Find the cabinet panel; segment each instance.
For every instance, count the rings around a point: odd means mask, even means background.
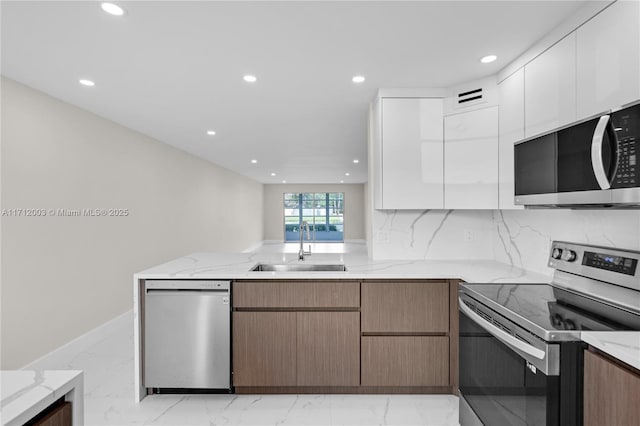
[[[640,425],[640,404],[638,404],[638,395],[640,395],[640,376],[613,363],[605,358],[585,350],[584,359],[584,426],[616,425]]]
[[[449,386],[449,339],[444,336],[362,336],[362,386]]]
[[[525,138],[524,129],[524,68],[521,68],[499,84],[499,203],[500,210],[509,209],[522,209],[523,206],[515,206],[514,171],[514,143]]]
[[[525,67],[525,137],[529,137],[552,130],[556,128],[570,123],[576,120],[576,36],[575,32],[569,35],[530,62]]]
[[[233,283],[233,308],[358,308],[360,304],[359,282],[351,281],[238,281]]]
[[[444,196],[444,205],[446,209],[498,209],[498,107],[491,107],[448,116],[444,118],[445,147],[444,162],[444,181],[445,185]]]
[[[384,333],[395,332],[410,333],[449,332],[449,288],[447,282],[407,282],[386,280],[378,282],[372,281],[362,283],[362,306],[361,310],[362,326],[362,332]]]
[[[296,312],[233,312],[233,386],[296,386]]]
[[[360,316],[358,312],[297,312],[297,385],[302,386],[358,386],[360,382]]]
[[[578,29],[577,34],[577,110],[579,120],[624,104],[640,99],[640,1],[617,1]]]
[[[54,407],[49,408],[35,418],[26,423],[29,426],[72,426],[72,402],[62,402]]]
[[[442,128],[443,106],[443,99],[409,99],[383,98],[381,102],[382,178],[382,209],[410,209],[443,208],[443,132]]]

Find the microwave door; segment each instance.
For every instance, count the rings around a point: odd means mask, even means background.
[[[557,132],[557,184],[559,193],[567,193],[572,192],[601,190],[594,169],[592,158],[592,147],[594,143],[594,135],[599,119],[584,122],[564,129]]]

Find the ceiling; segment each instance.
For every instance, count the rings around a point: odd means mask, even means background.
[[[158,1],[116,2],[127,10],[122,18],[104,14],[97,1],[1,1],[2,74],[51,95],[263,183],[358,183],[367,181],[366,141],[368,105],[378,88],[423,87],[445,87],[494,74],[583,5],[575,1],[322,1]],[[497,62],[481,65],[480,56],[498,54]],[[80,78],[96,81],[94,88],[78,85]],[[367,77],[363,84],[354,84],[350,79],[357,74]],[[254,84],[243,81],[244,74],[254,74],[258,80]],[[216,130],[216,136],[207,135],[206,130]]]

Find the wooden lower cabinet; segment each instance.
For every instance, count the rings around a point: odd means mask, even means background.
[[[296,386],[296,312],[233,312],[233,386]]]
[[[457,392],[457,352],[458,314],[456,305],[458,280],[366,280],[362,282],[351,280],[257,280],[237,281],[233,283],[233,385],[238,393],[446,393]]]
[[[358,386],[360,379],[360,328],[358,312],[244,312],[233,312],[233,384],[237,387],[335,386]]]
[[[640,389],[640,373],[625,368],[599,355],[589,351],[585,351],[584,358],[584,426],[591,426],[616,425],[635,426],[640,426],[640,405],[639,401]]]
[[[361,381],[363,386],[449,386],[449,338],[445,336],[362,336],[362,374]]]
[[[356,312],[297,312],[297,386],[358,386],[360,382],[360,314]]]
[[[72,402],[60,401],[54,405],[48,408],[33,419],[27,422],[24,426],[72,426]]]
[[[449,329],[449,281],[418,281],[386,280],[384,281],[368,281],[362,283],[361,296],[362,332],[387,333],[447,333]]]

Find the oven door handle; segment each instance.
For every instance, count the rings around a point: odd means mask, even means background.
[[[476,323],[492,335],[505,344],[515,348],[535,358],[542,360],[546,357],[546,352],[540,349],[534,347],[516,338],[510,334],[491,324],[467,306],[460,297],[459,299],[459,306],[460,310],[472,319]]]

